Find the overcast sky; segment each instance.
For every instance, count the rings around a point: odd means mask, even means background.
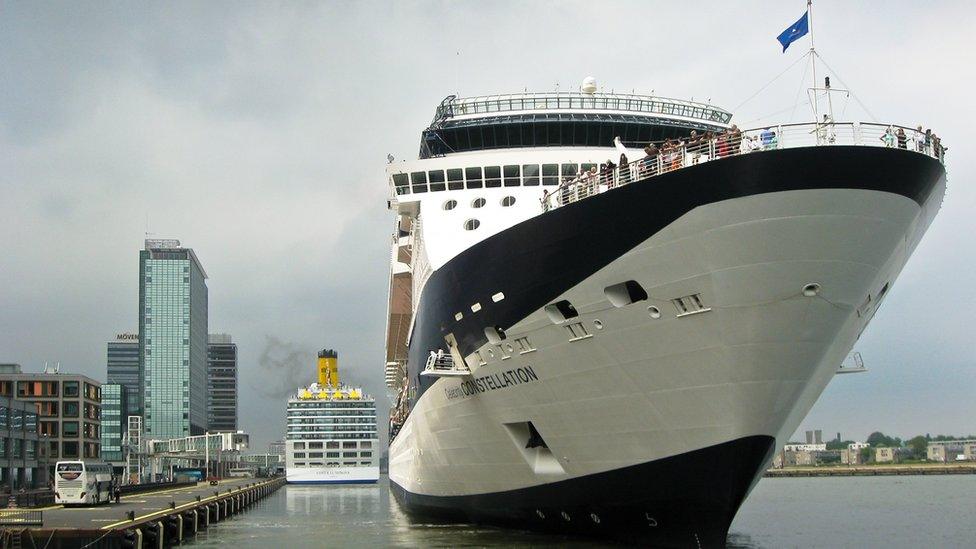
[[[194,248],[210,277],[210,331],[232,333],[240,348],[240,423],[259,450],[283,432],[285,394],[314,375],[314,351],[325,346],[339,349],[342,376],[365,385],[385,404],[382,375],[391,214],[386,211],[385,156],[416,157],[420,133],[444,96],[576,88],[583,77],[593,74],[604,89],[707,100],[733,111],[740,127],[811,119],[801,88],[804,63],[797,64],[756,97],[741,104],[806,52],[808,37],[783,54],[774,38],[803,13],[805,1],[747,3],[601,2],[189,3],[3,2],[0,12],[0,362],[18,362],[32,372],[59,360],[63,369],[105,380],[105,343],[118,332],[137,330],[138,256],[146,230]],[[976,256],[974,171],[973,104],[976,15],[964,2],[821,2],[813,15],[818,51],[868,109],[840,100],[836,118],[931,126],[948,146],[949,188],[942,211],[857,346],[871,372],[835,379],[802,426],[862,439],[875,429],[897,435],[976,432],[976,372],[973,352]]]

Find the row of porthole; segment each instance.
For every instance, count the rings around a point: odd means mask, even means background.
[[[506,196],[500,200],[500,205],[503,207],[509,207],[514,205],[516,201],[515,196]],[[486,199],[480,197],[471,201],[470,207],[475,209],[484,207],[486,204]],[[444,202],[442,206],[443,210],[452,210],[456,208],[458,204],[457,200],[451,199]]]

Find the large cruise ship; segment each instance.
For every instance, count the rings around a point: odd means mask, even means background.
[[[626,537],[687,546],[724,546],[730,522],[778,448],[795,431],[870,321],[940,208],[945,190],[944,148],[914,130],[886,124],[841,122],[815,115],[816,123],[741,129],[732,124],[732,113],[712,105],[647,95],[601,93],[589,78],[578,91],[444,98],[421,137],[419,159],[388,164],[393,231],[386,364],[386,382],[396,397],[390,424],[390,482],[396,498],[409,514],[551,531]]]
[[[318,381],[301,389],[288,401],[286,442],[286,478],[288,483],[375,483],[379,476],[379,442],[377,436],[375,400],[360,388],[347,386],[339,381],[337,352],[327,349],[318,353]]]

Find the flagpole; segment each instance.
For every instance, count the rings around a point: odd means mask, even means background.
[[[814,120],[815,124],[819,126],[820,121],[819,119],[817,93],[817,81],[815,63],[814,33],[813,24],[812,0],[807,0],[808,9],[807,13],[808,21],[808,26],[811,43],[808,55],[810,56],[813,82],[813,102]]]

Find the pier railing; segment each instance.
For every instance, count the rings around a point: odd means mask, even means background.
[[[746,130],[732,130],[712,138],[701,137],[675,144],[666,143],[646,156],[612,168],[595,169],[565,181],[542,198],[542,208],[546,211],[625,185],[681,169],[730,157],[789,148],[847,145],[898,148],[932,157],[943,163],[946,148],[936,139],[918,130],[895,125],[853,122],[849,123],[811,123],[771,126]]]

